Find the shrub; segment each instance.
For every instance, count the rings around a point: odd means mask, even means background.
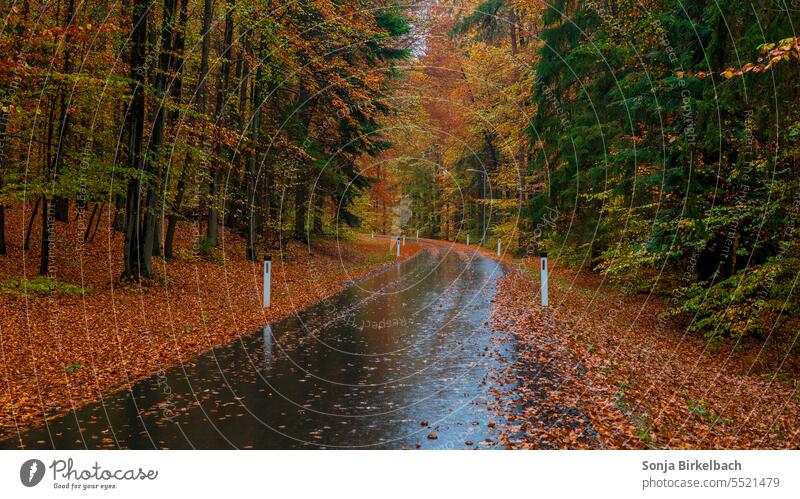
[[[729,278],[711,286],[706,282],[698,283],[678,291],[683,300],[681,304],[669,311],[669,315],[682,315],[695,318],[688,330],[702,333],[710,340],[718,340],[724,337],[739,337],[750,335],[766,337],[773,328],[779,331],[780,325],[776,321],[784,322],[800,316],[800,309],[796,294],[791,294],[791,286],[785,285],[792,281],[797,261],[787,258],[781,260],[774,258],[762,265],[741,270]]]

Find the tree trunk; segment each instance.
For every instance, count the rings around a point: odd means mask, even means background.
[[[264,219],[260,225],[264,236],[264,245],[266,249],[272,249],[275,239],[272,222],[273,218],[273,213],[272,190],[275,182],[274,173],[266,161],[264,161],[264,179],[262,193],[262,206]]]
[[[147,277],[152,276],[152,257],[154,253],[155,241],[155,233],[157,202],[156,188],[153,186],[147,189],[145,210],[144,215],[144,222],[142,228],[143,232],[140,239],[141,243],[141,274]]]
[[[154,220],[153,225],[153,241],[151,254],[158,257],[162,257],[162,249],[161,242],[163,239],[163,219],[162,215],[164,211],[163,197],[160,195],[155,195],[155,202],[153,206],[153,216]]]
[[[113,230],[116,232],[120,232],[124,233],[126,230],[126,220],[125,211],[126,201],[125,197],[119,194],[114,194],[114,207]]]
[[[129,139],[128,152],[130,169],[134,172],[128,183],[126,209],[126,227],[124,253],[124,277],[129,278],[150,277],[152,268],[147,265],[149,259],[143,255],[144,246],[142,242],[141,217],[141,188],[138,175],[143,169],[143,132],[145,112],[145,97],[144,93],[148,14],[149,0],[134,0],[132,11],[133,19],[133,30],[131,36],[131,49],[130,64],[132,95],[128,115]]]
[[[247,218],[247,259],[255,262],[257,258],[255,240],[256,236],[255,227],[262,225],[256,221],[257,195],[257,164],[259,136],[261,124],[261,94],[262,64],[258,64],[254,81],[252,82],[251,103],[252,120],[250,133],[251,151],[248,157],[246,199],[245,207]],[[265,186],[269,184],[265,178]]]
[[[41,218],[42,218],[41,231],[41,243],[40,258],[39,275],[43,276],[47,276],[49,272],[50,244],[51,236],[51,228],[54,221],[51,217],[48,200],[43,196]]]
[[[188,18],[188,0],[182,0],[180,10],[179,25],[175,35],[174,48],[175,57],[172,68],[176,76],[171,88],[172,98],[176,105],[182,101],[182,86],[184,67],[185,34]],[[178,181],[176,195],[170,208],[170,212],[167,218],[167,227],[164,239],[164,257],[168,259],[174,258],[174,240],[178,219],[178,214],[185,194],[188,172],[188,166],[191,159],[190,155],[187,151],[185,162]],[[179,113],[175,111],[171,121],[176,121]],[[207,68],[207,53],[205,63]]]
[[[203,21],[201,34],[202,38],[200,69],[197,92],[197,107],[200,114],[205,114],[207,105],[207,79],[209,71],[209,61],[211,36],[210,31],[212,22],[213,10],[213,0],[204,0]]]
[[[88,239],[91,232],[92,227],[99,205],[100,204],[96,203],[93,208],[90,215],[84,234],[83,240],[85,243]]]
[[[303,174],[299,174],[296,179],[295,192],[295,218],[294,237],[300,241],[307,242],[306,225],[308,188],[306,179]]]
[[[516,14],[512,8],[509,17],[509,30],[511,46],[511,51],[513,56],[516,56],[518,52],[518,28],[517,26],[518,18]]]
[[[23,251],[28,251],[30,246],[30,241],[32,233],[33,224],[38,213],[38,209],[42,198],[38,195],[28,223],[23,246]]]
[[[177,0],[164,0],[158,66],[158,71],[155,78],[154,93],[157,101],[153,125],[150,138],[147,171],[156,173],[160,167],[162,148],[165,139],[168,74],[172,66],[173,37]],[[148,205],[145,217],[145,241],[144,257],[148,258],[152,255],[161,256],[161,248],[162,225],[164,206],[162,193],[162,185],[148,185]],[[167,191],[168,169],[165,169],[163,177],[153,175],[152,179],[161,178],[163,183],[163,192]]]
[[[5,166],[6,152],[5,148],[6,144],[6,135],[8,119],[7,107],[4,103],[0,103],[0,190],[2,189],[3,181],[3,177]],[[7,252],[5,237],[5,215],[4,210],[5,206],[0,199],[0,254],[5,255]]]
[[[4,207],[1,201],[0,204],[0,255],[7,255],[7,250],[5,236],[5,218]],[[0,178],[0,188],[2,188],[2,178]]]
[[[200,65],[200,75],[198,81],[197,96],[197,105],[198,113],[201,118],[201,130],[199,144],[204,151],[204,155],[201,159],[201,164],[199,177],[202,181],[207,173],[209,151],[207,150],[206,137],[207,124],[206,115],[207,111],[209,94],[207,86],[207,82],[209,74],[209,66],[211,35],[210,31],[212,23],[213,9],[213,0],[204,0],[203,23],[201,35],[202,35],[201,60]],[[197,183],[198,189],[197,195],[199,202],[199,212],[207,211],[207,196],[200,193],[200,182]]]
[[[208,190],[208,202],[207,231],[207,238],[210,244],[214,246],[217,246],[218,226],[218,221],[219,217],[217,205],[219,178],[219,165],[214,166]]]
[[[104,204],[101,204],[98,215],[96,220],[94,229],[89,240],[90,244],[93,241],[99,228],[101,220],[101,218],[104,208]]]
[[[448,241],[450,240],[450,204],[448,199],[445,203],[445,221],[444,219],[445,227],[445,240]]]
[[[177,212],[179,209],[185,195],[187,174],[186,173],[187,168],[185,165],[178,182],[176,196],[173,202],[172,211],[168,218],[168,222],[164,240],[164,257],[168,259],[174,259],[174,239],[176,231],[178,218]]]
[[[42,193],[42,207],[40,261],[39,275],[47,276],[49,272],[49,248],[51,235],[51,230],[53,226],[49,219],[50,216],[49,205],[46,193]],[[50,178],[51,172],[54,162],[52,150],[54,127],[55,100],[51,98],[47,129],[48,138],[46,148],[45,161],[43,167],[45,179]]]
[[[182,99],[182,89],[185,55],[184,56],[186,30],[188,19],[188,0],[181,0],[177,29],[175,30],[174,34],[172,66],[172,72],[175,74],[174,79],[169,86],[171,97],[176,105],[180,103]],[[175,122],[179,117],[179,110],[173,110],[170,121]]]
[[[233,35],[233,20],[234,0],[226,0],[225,25],[223,47],[221,55],[222,60],[217,91],[215,119],[217,126],[222,126],[225,102],[230,79],[230,72],[231,66],[230,59]],[[217,137],[217,152],[213,167],[209,189],[207,237],[211,244],[216,246],[218,239],[219,203],[218,199],[222,165],[220,161],[226,150],[222,143],[222,137]]]
[[[241,47],[238,52],[236,73],[239,83],[239,104],[237,113],[240,141],[233,158],[234,170],[237,174],[233,178],[236,184],[231,187],[231,172],[227,175],[226,192],[235,192],[236,196],[228,195],[230,208],[226,210],[227,216],[226,225],[236,225],[241,229],[248,231],[250,225],[248,221],[248,197],[246,192],[250,184],[249,173],[247,166],[247,155],[245,151],[248,121],[247,117],[249,81],[250,72],[247,55],[250,51],[249,34],[248,30],[240,27],[240,41]]]
[[[4,213],[5,206],[0,198],[0,255],[6,255],[7,253],[5,234],[5,211]],[[7,118],[4,112],[0,109],[0,136],[0,160],[5,158],[4,150],[5,142],[5,133],[7,121]],[[3,173],[2,169],[5,165],[0,163],[0,191],[2,191],[3,181]]]
[[[52,179],[54,183],[62,171],[64,162],[64,144],[69,133],[70,124],[69,115],[69,108],[70,98],[66,84],[62,84],[62,88],[60,94],[59,129],[55,160],[55,164]],[[69,223],[69,204],[68,199],[60,195],[54,195],[54,203],[55,219],[61,222]],[[67,31],[64,44],[65,48],[62,69],[62,75],[70,74],[72,67],[70,47],[71,37]],[[75,13],[74,4],[75,0],[69,0],[67,10],[65,21],[65,27],[68,31],[72,23]]]
[[[315,193],[314,196],[315,205],[313,215],[313,232],[315,235],[319,235],[323,233],[323,220],[324,204],[325,200],[324,196],[320,193]]]

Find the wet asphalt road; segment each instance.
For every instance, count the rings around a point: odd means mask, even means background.
[[[493,374],[513,361],[513,342],[498,341],[500,333],[491,330],[491,313],[496,281],[504,273],[499,263],[474,253],[451,251],[443,247],[427,246],[416,257],[371,276],[340,293],[226,346],[205,353],[185,364],[139,382],[129,389],[49,422],[47,426],[24,432],[21,438],[0,442],[0,448],[54,448],[58,449],[131,448],[215,449],[232,448],[280,449],[309,448],[407,448],[438,449],[492,448],[496,439],[490,424],[499,420],[491,409]]]

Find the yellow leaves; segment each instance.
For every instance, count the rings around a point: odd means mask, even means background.
[[[766,43],[759,46],[758,49],[762,51],[762,53],[766,53],[771,50],[775,47],[775,43]]]
[[[637,176],[641,176],[648,175],[655,173],[657,169],[653,164],[639,163],[637,165],[636,172]]]

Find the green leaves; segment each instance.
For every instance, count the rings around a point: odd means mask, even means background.
[[[60,281],[44,276],[37,276],[25,279],[10,278],[0,283],[0,293],[14,296],[25,297],[30,297],[54,295],[71,296],[84,296],[89,293],[89,289],[81,287]]]
[[[752,47],[765,54],[762,66],[776,62],[773,58],[794,57],[798,39],[785,36],[788,21],[773,13],[760,20],[767,32],[755,34],[750,23],[727,24],[724,20],[748,18],[747,7],[739,4],[683,6],[669,0],[655,13],[615,3],[614,12],[600,11],[588,4],[572,10],[566,2],[558,2],[545,13],[535,93],[537,109],[529,135],[542,143],[544,153],[537,156],[536,168],[547,172],[551,194],[533,197],[527,213],[535,213],[556,200],[563,211],[576,213],[565,240],[574,247],[591,247],[596,268],[630,289],[646,289],[658,280],[660,292],[670,296],[684,291],[687,301],[680,308],[687,318],[696,318],[691,329],[714,337],[757,333],[763,320],[746,321],[747,313],[756,313],[756,297],[751,286],[737,287],[737,283],[755,283],[776,256],[791,224],[781,206],[789,194],[800,191],[799,177],[789,178],[791,168],[778,173],[781,161],[796,162],[798,137],[795,82],[789,76],[764,80],[755,64],[738,64],[742,47]],[[721,85],[710,68],[725,70]],[[781,41],[756,46],[758,37]],[[746,74],[746,82],[724,79]],[[785,96],[776,106],[775,95]],[[777,159],[769,150],[782,151]],[[785,137],[793,144],[788,150]]]

